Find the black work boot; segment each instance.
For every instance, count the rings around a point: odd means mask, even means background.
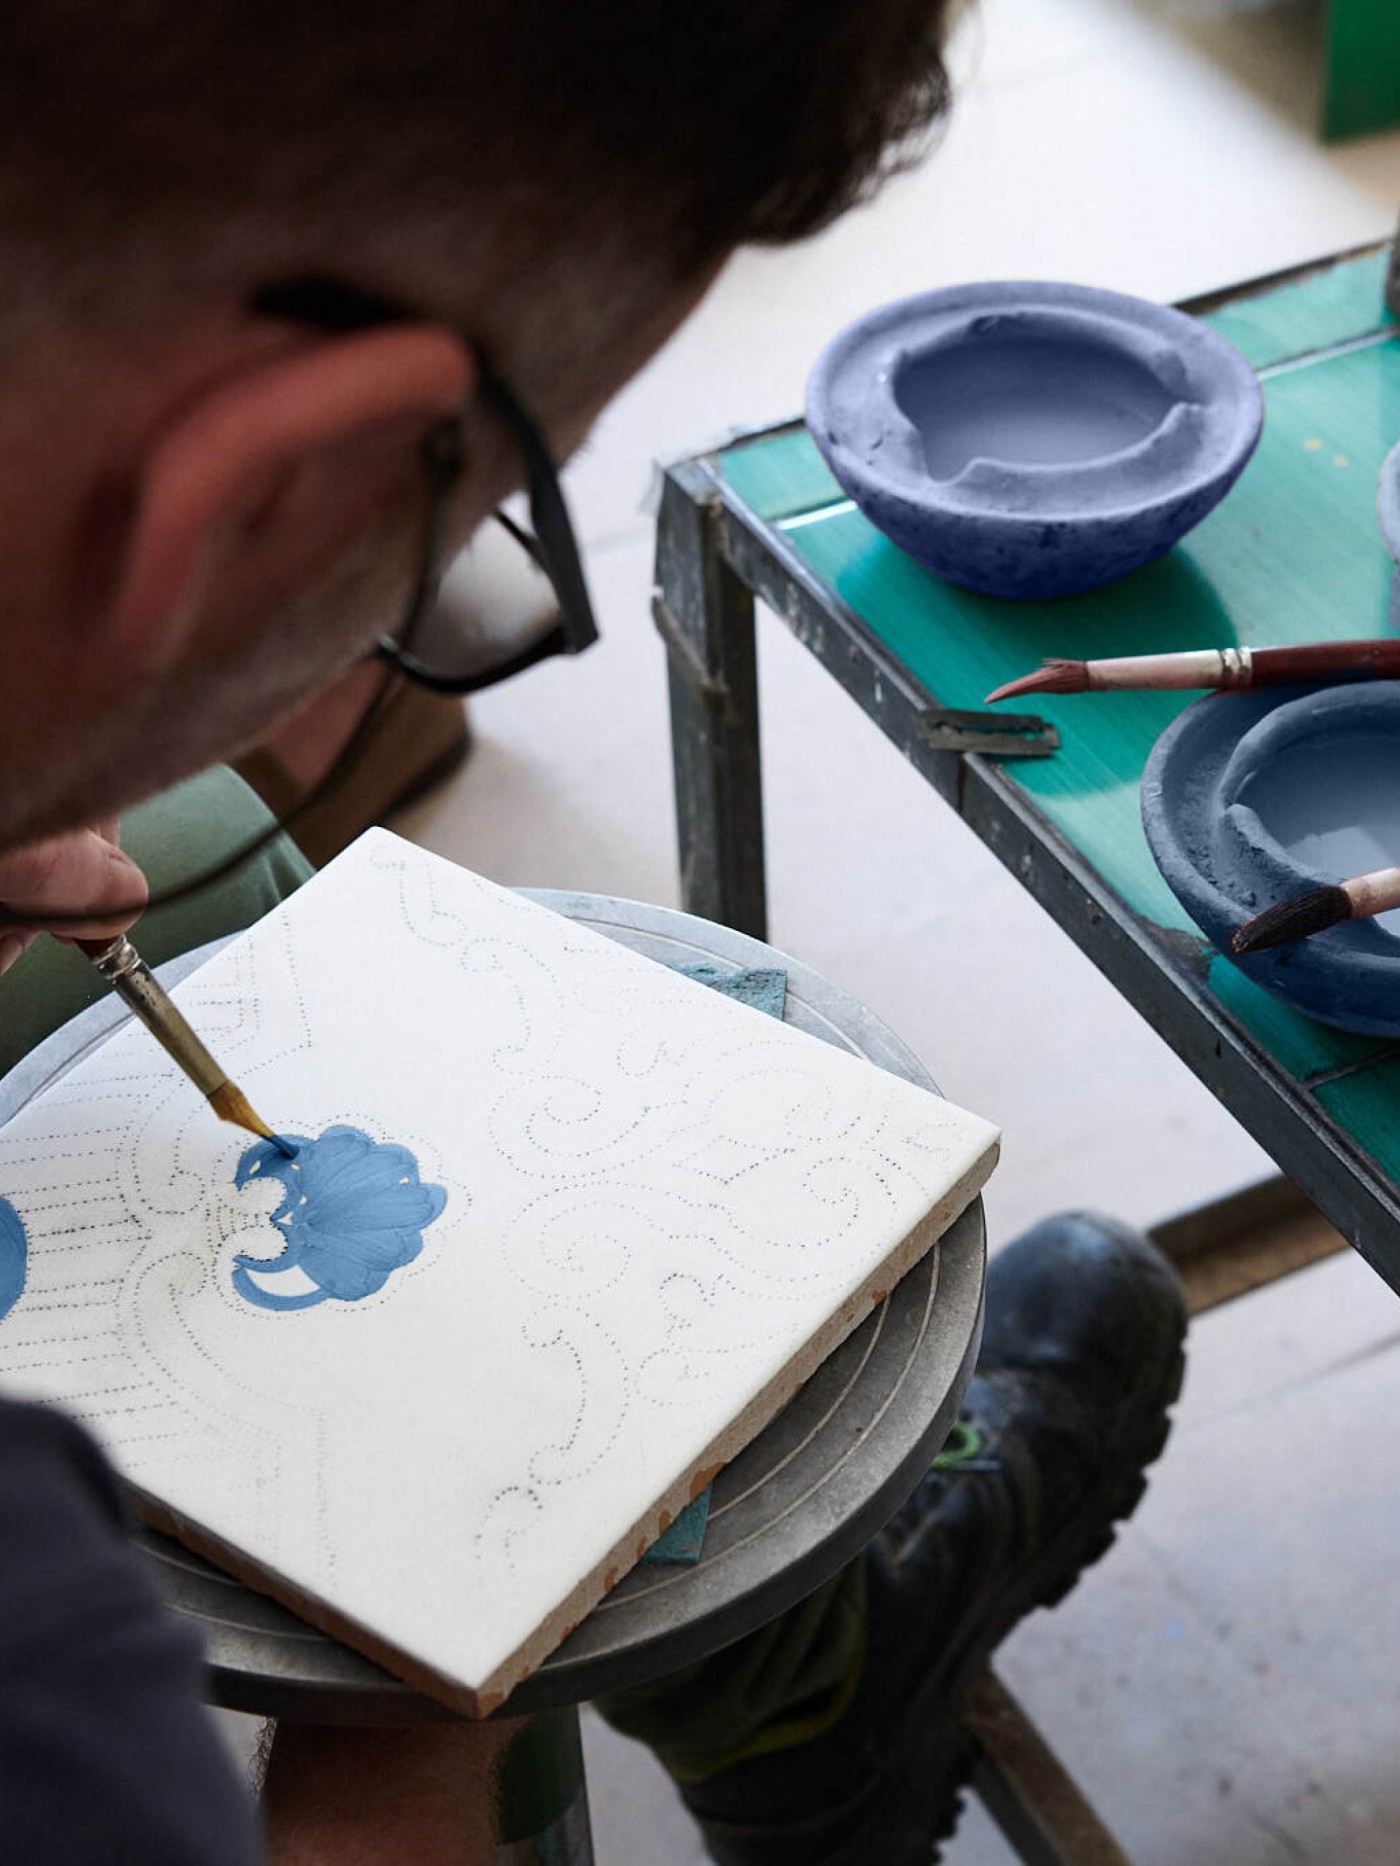
[[[973,1755],[962,1717],[966,1693],[997,1645],[1028,1611],[1060,1600],[1084,1568],[1102,1555],[1146,1488],[1145,1468],[1161,1453],[1182,1376],[1186,1305],[1173,1269],[1155,1248],[1125,1224],[1076,1212],[1045,1220],[994,1257],[988,1271],[984,1343],[958,1426],[914,1496],[866,1551],[868,1613],[863,1661],[850,1703],[822,1735],[734,1765],[681,1790],[714,1859],[724,1866],[928,1866],[954,1825]]]

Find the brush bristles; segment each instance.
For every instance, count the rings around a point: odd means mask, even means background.
[[[1238,957],[1309,937],[1351,918],[1351,901],[1343,886],[1334,884],[1319,887],[1276,904],[1236,928],[1230,938],[1230,951]]]
[[[256,1113],[240,1089],[233,1083],[225,1082],[208,1095],[209,1103],[219,1118],[229,1122],[272,1143],[289,1158],[295,1157],[297,1149],[285,1138],[269,1128]]]
[[[1031,692],[1076,693],[1086,691],[1089,683],[1087,666],[1084,661],[1053,659],[1047,661],[1036,671],[1004,685],[988,695],[984,703],[990,704],[1005,698]]]

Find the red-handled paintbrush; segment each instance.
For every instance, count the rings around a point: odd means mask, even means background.
[[[1261,648],[1226,647],[1095,660],[1048,660],[1036,671],[1004,685],[987,696],[987,704],[1031,692],[1076,693],[1099,690],[1173,690],[1245,688],[1353,675],[1381,678],[1400,678],[1400,640],[1367,639]]]
[[[1239,956],[1304,939],[1350,919],[1366,919],[1400,905],[1400,867],[1387,867],[1343,881],[1306,890],[1268,908],[1236,928],[1230,939],[1230,951]]]

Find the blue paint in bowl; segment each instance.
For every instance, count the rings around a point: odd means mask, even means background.
[[[923,293],[877,309],[844,329],[823,351],[808,381],[807,424],[838,482],[870,521],[929,570],[960,586],[1003,597],[1045,599],[1097,587],[1160,557],[1219,502],[1243,470],[1262,431],[1263,399],[1253,369],[1231,345],[1185,314],[1122,294],[1066,284],[1010,282],[959,286]]]
[[[1243,920],[1292,895],[1381,866],[1400,865],[1400,681],[1361,681],[1207,696],[1182,712],[1157,741],[1145,767],[1141,795],[1142,819],[1150,848],[1169,887],[1207,937],[1256,983],[1319,1021],[1359,1034],[1400,1037],[1400,910],[1337,926],[1304,941],[1238,958],[1228,953],[1229,935]]]

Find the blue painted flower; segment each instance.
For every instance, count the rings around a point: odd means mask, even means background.
[[[356,1127],[332,1126],[317,1139],[289,1136],[297,1152],[290,1158],[270,1141],[260,1141],[244,1151],[235,1173],[238,1190],[257,1180],[276,1178],[284,1194],[270,1221],[286,1239],[282,1251],[266,1260],[240,1253],[233,1274],[234,1287],[246,1300],[272,1311],[311,1308],[331,1297],[354,1302],[380,1290],[392,1272],[415,1259],[422,1249],[422,1231],[442,1212],[447,1198],[443,1187],[421,1183],[416,1158],[403,1146],[376,1142]],[[317,1287],[294,1294],[269,1290],[253,1279],[253,1272],[272,1276],[296,1268]]]
[[[0,1198],[0,1321],[6,1316],[18,1300],[24,1288],[27,1270],[27,1236],[23,1225],[14,1207],[6,1200]]]

